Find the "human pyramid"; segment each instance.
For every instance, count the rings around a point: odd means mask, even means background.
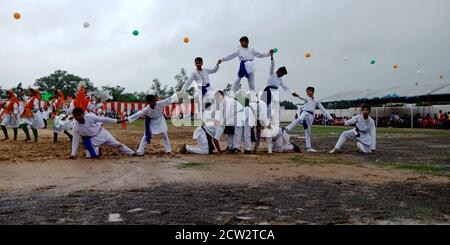
[[[167,154],[173,155],[166,121],[163,113],[165,108],[172,104],[181,102],[194,81],[197,92],[202,121],[193,134],[193,139],[197,140],[197,146],[184,145],[180,151],[183,154],[240,154],[243,140],[244,154],[257,154],[262,138],[267,142],[268,153],[301,152],[300,147],[291,141],[289,133],[301,124],[305,130],[307,152],[317,152],[311,145],[311,128],[313,124],[315,110],[320,109],[326,117],[336,125],[355,126],[354,128],[343,133],[335,147],[330,153],[338,152],[349,139],[357,140],[357,147],[361,152],[370,153],[376,149],[376,133],[375,122],[370,116],[370,106],[362,106],[362,113],[346,121],[335,121],[318,100],[314,98],[315,89],[309,86],[306,91],[307,96],[301,96],[296,92],[291,91],[282,78],[288,74],[286,66],[275,69],[274,53],[278,50],[273,49],[266,53],[261,53],[250,47],[248,38],[243,36],[240,40],[241,47],[235,52],[220,59],[213,69],[203,69],[203,59],[199,57],[195,59],[195,70],[185,83],[182,89],[172,96],[161,100],[153,95],[146,95],[147,107],[130,116],[124,115],[119,119],[102,117],[103,101],[89,99],[84,85],[80,85],[75,99],[65,98],[61,90],[54,90],[54,99],[50,103],[50,110],[41,108],[41,95],[37,89],[28,89],[26,94],[22,90],[18,96],[12,89],[7,92],[8,101],[0,106],[1,127],[5,137],[2,141],[9,141],[9,137],[7,127],[13,128],[14,140],[17,140],[19,127],[23,130],[27,141],[32,141],[29,131],[30,127],[35,141],[38,142],[38,129],[44,128],[50,112],[55,119],[53,129],[55,143],[60,133],[67,135],[72,142],[71,159],[76,159],[80,143],[83,143],[87,158],[98,158],[100,154],[100,146],[105,145],[115,148],[125,155],[134,156],[144,156],[146,145],[151,144],[152,137],[161,135],[164,143],[164,149]],[[138,149],[135,151],[116,140],[109,131],[102,127],[103,124],[122,124],[122,128],[126,127],[126,123],[132,123],[141,118],[145,119],[144,133]],[[209,76],[217,72],[223,62],[230,61],[236,58],[240,60],[238,75],[232,87],[231,95],[227,96],[223,90],[215,90]],[[295,120],[285,128],[280,126],[280,108],[279,91],[280,87],[305,103],[299,111]],[[271,62],[267,86],[261,94],[256,92],[255,79],[254,58],[270,58]],[[235,94],[240,90],[243,77],[248,80],[250,97],[239,102]],[[227,149],[222,150],[220,144],[223,134],[228,135]]]

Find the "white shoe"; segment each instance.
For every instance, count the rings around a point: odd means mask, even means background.
[[[359,150],[359,151],[364,153],[364,149],[363,145],[359,142],[357,142],[357,147]]]
[[[335,149],[334,149],[330,151],[329,154],[334,154],[338,151]]]
[[[308,151],[306,152],[313,153],[317,153],[318,151],[312,148],[310,148],[306,150]]]

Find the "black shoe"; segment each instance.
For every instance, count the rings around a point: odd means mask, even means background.
[[[295,143],[291,142],[292,145],[293,143],[294,149],[293,150],[297,153],[301,153],[301,150]]]
[[[180,152],[182,154],[187,154],[187,148],[186,144],[184,144],[181,149]]]
[[[232,149],[228,147],[227,147],[225,151],[227,154],[233,154],[234,153],[233,149]]]
[[[234,148],[233,151],[233,153],[241,153],[241,150],[236,148]]]
[[[249,151],[245,150],[244,153],[244,154],[248,155],[252,155],[253,153],[253,151]]]

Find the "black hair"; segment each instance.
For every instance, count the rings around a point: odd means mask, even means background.
[[[154,95],[147,95],[146,98],[146,102],[149,103],[157,100],[156,96]]]
[[[199,62],[197,61],[202,62],[203,62],[203,58],[201,57],[197,57],[196,59],[195,57],[195,62]]]
[[[309,87],[305,90],[307,91],[312,90],[310,91],[315,92],[315,88],[313,87]]]
[[[277,70],[283,73],[285,75],[289,74],[288,73],[287,68],[285,67],[281,67]]]
[[[78,107],[74,109],[72,113],[74,115],[80,114],[84,115],[84,111],[80,108]]]
[[[36,95],[37,94],[35,90],[31,88],[28,90],[34,95]]]
[[[220,90],[216,91],[215,95],[216,93],[216,95],[219,94],[223,96],[225,96],[224,92]]]
[[[360,108],[363,110],[364,109],[368,109],[370,113],[371,111],[371,107],[368,105],[364,105]]]
[[[245,107],[248,107],[250,104],[250,98],[245,98]]]
[[[244,36],[240,38],[240,42],[245,42],[243,41],[249,42],[249,38],[246,36]]]

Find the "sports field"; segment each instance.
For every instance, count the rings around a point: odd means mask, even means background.
[[[120,218],[115,222],[125,224],[383,224],[450,223],[450,131],[378,128],[378,149],[372,156],[358,153],[353,143],[347,145],[342,154],[330,155],[326,152],[332,149],[344,127],[313,127],[313,146],[321,152],[317,154],[301,153],[266,155],[264,143],[260,155],[249,155],[197,156],[176,154],[175,158],[164,154],[161,139],[157,136],[144,157],[124,157],[105,147],[101,160],[88,160],[80,157],[76,160],[68,160],[70,152],[70,143],[64,135],[60,135],[60,143],[52,144],[53,135],[51,129],[41,130],[40,144],[22,142],[23,134],[19,132],[19,142],[0,142],[0,224],[111,224],[110,214],[119,214]],[[142,122],[130,125],[125,132],[115,125],[106,126],[118,140],[133,148],[137,147],[143,132]],[[174,151],[178,151],[183,144],[195,144],[192,135],[193,127],[176,128],[170,125],[169,130]],[[300,126],[292,138],[300,145],[304,145],[303,132]]]

